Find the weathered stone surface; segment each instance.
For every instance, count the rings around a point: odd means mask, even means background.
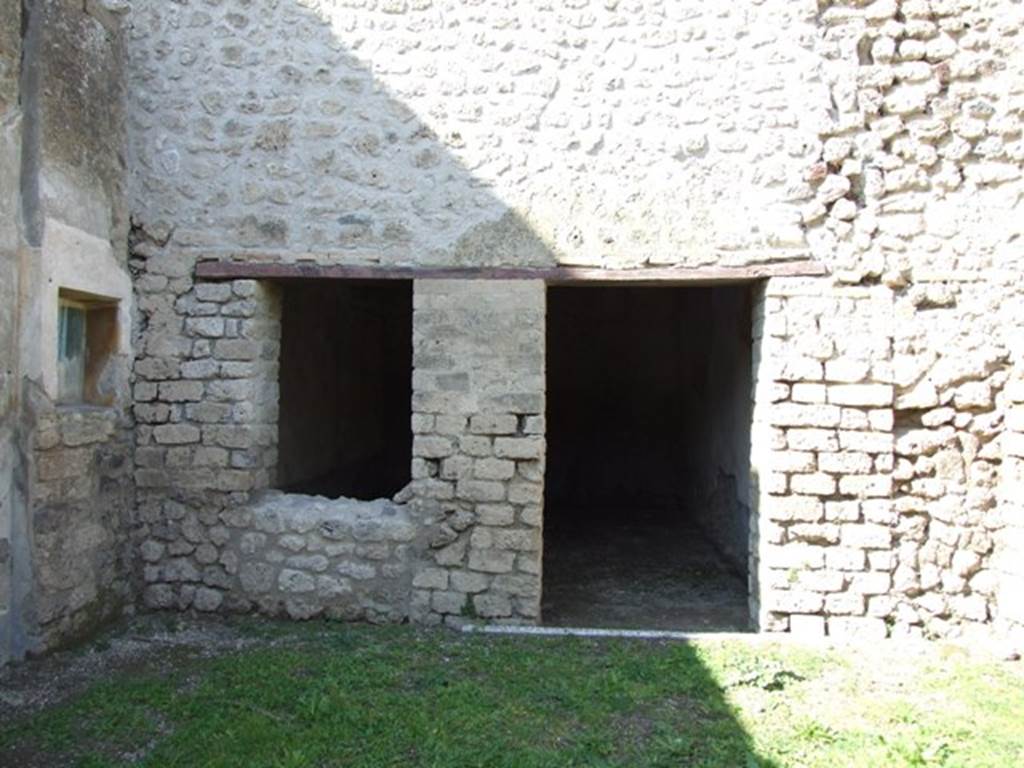
[[[193,268],[203,253],[261,249],[260,260],[437,265],[732,266],[814,256],[828,269],[821,277],[771,279],[759,288],[752,331],[757,368],[751,461],[758,529],[751,551],[762,628],[873,639],[886,633],[944,635],[982,624],[1021,632],[1020,462],[1024,458],[1021,271],[1020,6],[1010,0],[933,5],[929,19],[907,5],[839,0],[818,14],[783,0],[709,12],[703,3],[681,2],[643,14],[620,2],[578,12],[557,4],[539,10],[535,50],[488,49],[442,33],[472,19],[474,28],[508,30],[496,9],[466,5],[434,17],[415,4],[393,4],[383,26],[372,9],[325,4],[319,13],[279,4],[258,13],[241,0],[207,4],[189,26],[175,3],[134,2],[131,36],[118,31],[120,3],[84,3],[45,3],[0,25],[0,352],[6,364],[34,341],[15,338],[15,284],[39,292],[18,270],[34,262],[40,234],[64,226],[112,244],[123,275],[129,217],[120,186],[129,179],[138,340],[131,393],[127,351],[111,384],[114,405],[101,414],[27,400],[21,387],[40,385],[28,360],[0,371],[0,504],[14,487],[30,489],[43,637],[74,633],[94,606],[117,606],[130,596],[130,570],[137,561],[148,607],[222,610],[252,605],[285,615],[432,621],[469,611],[498,620],[535,621],[539,608],[545,441],[545,286],[539,281],[416,281],[414,303],[413,479],[397,503],[262,496],[275,477],[280,305],[273,285],[259,281],[196,282]],[[8,564],[28,551],[11,537],[9,507],[0,508],[0,617],[12,597]],[[372,60],[301,55],[286,70],[271,62],[285,35],[312,50],[360,47]],[[440,61],[463,77],[423,90],[420,64]],[[191,45],[203,29],[221,29],[224,49],[205,59]],[[381,55],[396,41],[434,35],[440,48]],[[36,66],[46,93],[19,95],[21,66]],[[580,106],[598,92],[616,95],[612,111]],[[20,133],[27,124],[39,138],[23,159]],[[593,50],[603,51],[602,84],[591,79]],[[251,81],[285,86],[252,91]]]

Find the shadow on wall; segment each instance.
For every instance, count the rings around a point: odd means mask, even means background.
[[[432,126],[438,116],[421,116],[395,96],[374,73],[373,53],[338,35],[330,21],[296,2],[281,2],[265,13],[246,15],[221,9],[182,9],[179,14],[141,4],[133,15],[134,36],[174,37],[174,25],[203,27],[203,33],[190,39],[176,66],[161,47],[133,47],[135,82],[131,113],[134,163],[145,170],[133,179],[136,217],[155,240],[186,247],[271,250],[288,261],[288,251],[307,247],[330,255],[347,254],[354,262],[431,263],[483,266],[551,266],[559,261],[550,247],[451,151],[472,140],[455,129],[440,137]],[[154,211],[148,201],[178,198],[202,199],[205,216],[188,230],[187,218],[168,206]],[[194,88],[182,88],[179,78],[196,66],[211,73]],[[431,66],[421,74],[424,89],[445,76]]]
[[[737,265],[764,260],[768,248],[782,261],[805,255],[798,214],[781,201],[800,197],[790,186],[815,147],[814,135],[798,127],[798,117],[816,93],[799,47],[782,44],[783,31],[799,32],[809,21],[790,2],[712,10],[697,0],[641,13],[608,5],[581,17],[560,7],[517,10],[424,2],[386,2],[371,10],[333,3],[266,2],[256,12],[243,3],[187,6],[140,0],[133,12],[130,125],[135,215],[159,242],[205,249],[289,249],[391,264],[551,265],[555,263],[621,266],[662,263]]]
[[[257,15],[235,14],[231,8],[169,8],[141,2],[134,21],[137,41],[152,35],[157,42],[144,51],[136,44],[133,124],[135,162],[145,170],[133,180],[135,200],[162,200],[151,207],[143,203],[139,218],[154,239],[178,247],[287,249],[302,245],[318,251],[392,263],[423,263],[542,266],[571,261],[564,249],[567,243],[580,246],[590,263],[608,263],[601,246],[618,247],[613,233],[591,250],[590,234],[576,230],[570,220],[558,229],[557,245],[496,195],[486,177],[534,173],[528,155],[516,167],[494,168],[484,163],[468,167],[450,150],[471,139],[455,130],[440,138],[425,120],[373,76],[380,62],[397,62],[394,49],[367,50],[358,36],[340,37],[330,22],[298,3],[280,2]],[[516,100],[499,89],[495,113],[470,117],[481,129],[475,138],[494,142],[494,163],[506,162],[500,147],[504,120],[516,121]],[[446,87],[460,73],[443,71],[444,59],[425,64],[417,78],[421,88]],[[171,215],[178,195],[203,205],[192,230]],[[661,184],[683,186],[684,171],[670,178],[659,177],[634,194],[654,205]],[[650,254],[652,243],[639,234],[624,259],[636,264]],[[170,42],[170,25],[200,29],[180,49]],[[607,177],[608,188],[583,190],[582,195],[623,197],[623,187]],[[567,214],[573,209],[551,184],[548,190],[554,208]],[[586,160],[567,147],[565,180],[573,179],[569,164]],[[743,744],[751,743],[739,722],[729,715],[729,724]],[[196,84],[187,78],[191,67],[213,73]],[[601,212],[621,232],[614,210]],[[710,690],[719,690],[710,673],[702,668]],[[410,42],[395,34],[389,45],[400,47]],[[433,29],[426,23],[420,35],[428,41]],[[467,30],[445,30],[444,34],[466,35]],[[414,360],[429,350],[413,349]]]

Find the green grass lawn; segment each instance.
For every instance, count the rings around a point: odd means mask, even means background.
[[[104,676],[56,706],[0,724],[0,765],[159,766],[632,766],[829,766],[1024,766],[1024,672],[1019,664],[975,659],[939,646],[904,651],[894,643],[867,649],[813,649],[763,641],[710,641],[693,644],[470,636],[400,627],[356,627],[328,624],[289,625],[242,623],[246,648],[213,654],[191,646],[166,646],[161,658]]]

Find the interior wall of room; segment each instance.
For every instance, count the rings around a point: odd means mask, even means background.
[[[392,496],[410,480],[411,450],[412,291],[410,282],[392,281],[379,283],[331,281],[288,284],[284,290],[281,340],[278,487],[287,490],[367,499]]]
[[[751,301],[749,286],[721,286],[704,290],[706,299],[701,316],[687,316],[683,333],[689,338],[700,336],[711,342],[702,364],[704,379],[703,410],[697,431],[690,443],[691,451],[698,452],[691,464],[694,468],[692,509],[698,523],[733,568],[746,573],[749,547],[751,478],[750,464],[752,408]]]

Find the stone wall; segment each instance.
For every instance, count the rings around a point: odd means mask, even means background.
[[[442,0],[353,3],[334,0],[186,4],[136,0],[131,20],[129,84],[133,214],[148,229],[178,248],[273,251],[285,260],[313,252],[320,260],[432,264],[737,264],[790,259],[807,254],[799,207],[814,196],[802,174],[820,149],[816,128],[828,120],[830,106],[815,50],[817,5],[810,0],[727,3],[698,0],[665,3],[583,2],[470,3]]]
[[[407,494],[432,513],[427,563],[413,578],[413,617],[419,619],[479,617],[494,621],[536,621],[540,610],[543,487],[545,448],[544,430],[545,286],[542,281],[420,281],[415,282],[414,307],[413,480]]]
[[[802,214],[813,252],[833,267],[833,276],[807,291],[835,307],[804,330],[804,349],[792,358],[790,391],[819,404],[804,413],[788,405],[794,428],[823,429],[806,448],[830,451],[837,437],[844,473],[834,482],[822,477],[822,460],[783,459],[783,470],[809,474],[798,486],[774,476],[768,483],[799,507],[792,514],[820,519],[817,503],[795,498],[808,492],[824,503],[824,517],[849,514],[856,531],[849,544],[867,553],[870,578],[836,574],[828,559],[841,556],[844,530],[814,533],[829,550],[806,550],[807,562],[795,559],[789,590],[780,585],[775,609],[816,615],[789,624],[820,632],[828,615],[828,630],[892,631],[936,635],[972,631],[1020,600],[992,572],[993,557],[1018,524],[1012,509],[999,503],[997,489],[1008,480],[1000,437],[1006,430],[1007,399],[1002,390],[1020,353],[1022,134],[1021,4],[1014,2],[905,2],[834,2],[823,4],[818,49],[833,108],[823,131],[819,161],[806,170],[817,196]],[[872,294],[874,326],[861,330],[861,317],[845,317],[856,295],[844,283]],[[842,440],[846,405],[866,409],[868,436]],[[841,346],[859,338],[861,364],[831,378]],[[768,305],[764,323],[791,334],[800,318],[787,311],[775,321]],[[857,384],[833,401],[832,389],[807,387],[821,378]],[[834,493],[860,499],[858,510],[836,507]],[[818,574],[822,582],[802,594],[793,586]],[[766,438],[793,448],[789,430]],[[856,553],[852,561],[860,573],[863,557]]]
[[[131,422],[129,408],[131,290],[125,255],[127,224],[123,171],[122,49],[116,3],[43,0],[22,3],[5,0],[0,6],[0,301],[0,353],[4,362],[0,377],[0,661],[44,651],[87,631],[132,603],[130,530],[133,507]],[[59,289],[86,291],[119,300],[115,345],[103,375],[111,402],[110,407],[57,406],[57,310]]]
[[[21,515],[21,492],[14,483],[20,473],[17,430],[20,383],[18,359],[19,215],[20,160],[21,154],[21,114],[18,83],[21,55],[21,0],[1,0],[0,5],[0,362],[0,496],[0,666],[10,657],[15,643],[12,613],[15,609],[12,547],[14,537],[13,524]]]
[[[278,299],[271,283],[194,281],[199,258],[427,265],[739,265],[814,256],[828,271],[822,278],[772,278],[756,288],[750,540],[752,600],[761,629],[840,635],[951,635],[989,626],[1020,627],[1019,389],[1024,285],[1022,7],[1016,0],[837,0],[829,2],[527,3],[384,2],[360,4],[280,0],[255,10],[250,3],[186,4],[139,0],[131,17],[129,52],[131,207],[138,224],[132,253],[139,312],[135,374],[136,466],[150,606],[357,615],[378,619],[535,621],[539,610],[544,454],[544,286],[539,282],[417,280],[415,285],[412,484],[393,501],[369,507],[266,494],[276,464]],[[392,510],[399,525],[380,564],[367,562],[355,531],[329,543],[318,528],[336,517],[345,524],[378,507]],[[321,516],[306,530],[265,531],[267,515],[306,506]],[[380,567],[362,586],[345,568]],[[268,536],[259,553],[241,547],[256,534]],[[255,582],[240,572],[247,561],[262,575]]]
[[[544,284],[539,282],[416,281],[414,288],[413,439],[412,482],[392,502],[340,500],[269,492],[277,459],[277,382],[280,324],[279,290],[274,285],[246,280],[218,283],[193,283],[190,257],[171,258],[164,250],[135,244],[144,351],[135,366],[136,455],[146,602],[149,607],[209,610],[251,610],[302,617],[320,614],[377,620],[439,620],[446,616],[533,620],[539,614],[543,459]]]
[[[872,602],[890,592],[894,517],[892,500],[893,436],[893,386],[886,381],[891,367],[892,297],[887,287],[833,286],[817,279],[782,279],[769,281],[755,319],[755,403],[752,462],[758,494],[756,566],[761,628],[824,632],[827,617],[830,635],[864,632],[885,637],[887,612],[877,610]]]
[[[206,527],[181,504],[163,508],[171,522],[180,522],[182,536],[165,542],[159,536],[145,541],[141,551],[145,566],[147,605],[159,608],[193,608],[200,611],[251,610],[303,620],[320,615],[343,620],[400,621],[409,616],[410,581],[418,548],[412,545],[420,530],[407,508],[387,502],[360,502],[269,492],[250,504],[234,506],[221,512],[214,525]]]
[[[999,492],[998,529],[990,565],[991,571],[986,575],[993,583],[990,588],[996,591],[998,600],[993,612],[998,630],[1019,645],[1024,642],[1024,379],[1019,372],[1007,384],[1004,390],[1006,429],[1002,436],[1002,462]]]

